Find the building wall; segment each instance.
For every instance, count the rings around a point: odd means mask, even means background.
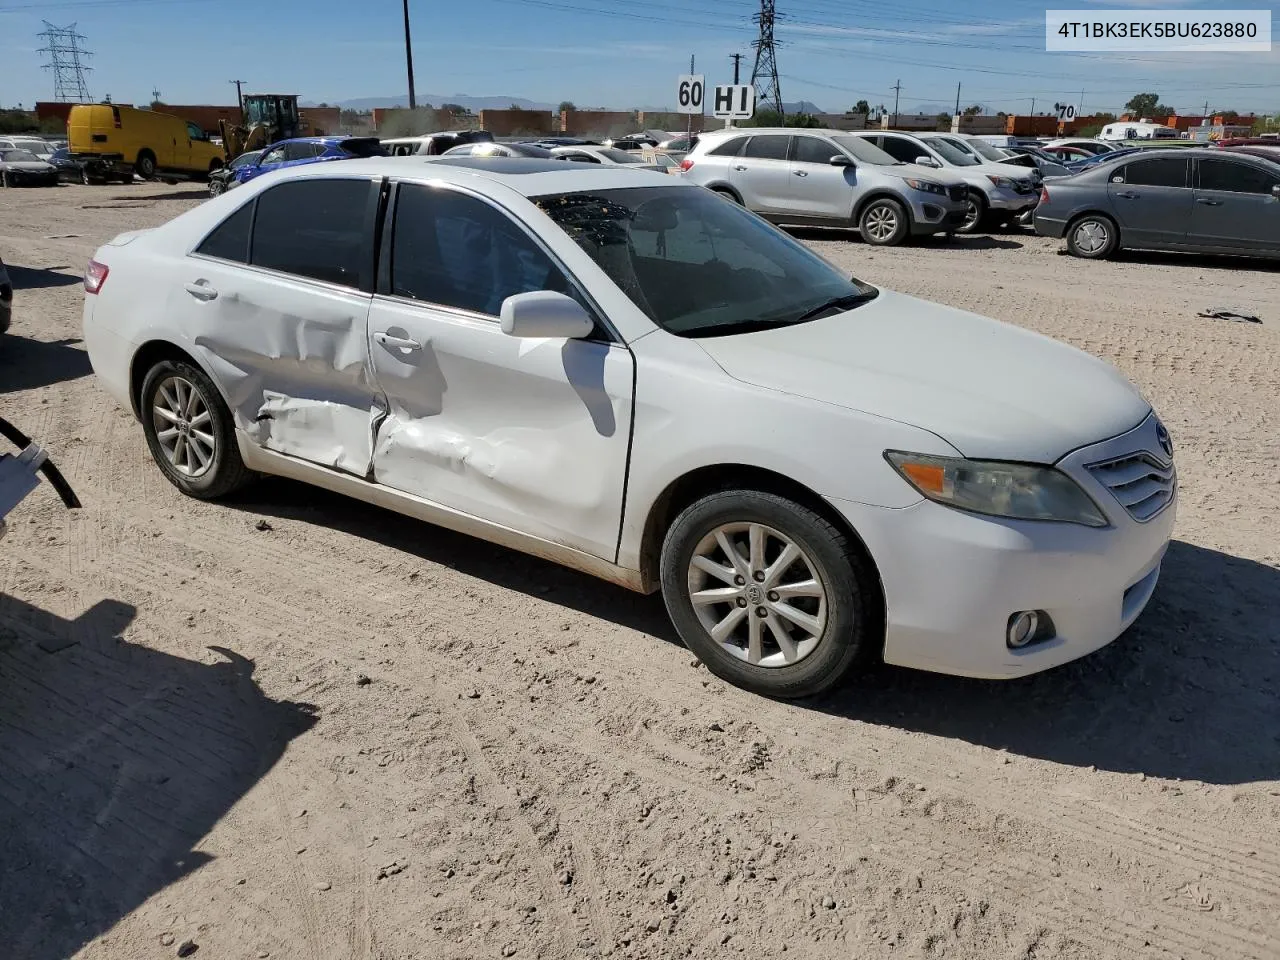
[[[37,121],[42,121],[52,118],[60,119],[65,123],[68,119],[71,108],[76,104],[61,102],[48,102],[40,101],[35,104],[34,111]]]
[[[689,128],[690,115],[658,111],[643,111],[636,114],[636,120],[634,124],[634,132],[645,130],[656,130],[672,132],[684,131]],[[710,129],[718,129],[723,126],[724,121],[711,117],[700,115],[692,115],[692,129],[695,134]]]
[[[936,131],[939,127],[939,121],[937,115],[909,114],[902,113],[895,115],[890,112],[883,115],[881,119],[880,128],[886,130],[917,131]]]
[[[559,124],[555,115],[549,112],[530,110],[481,110],[479,116],[480,129],[490,133],[496,137],[526,135],[549,135],[559,132]]]
[[[575,110],[567,110],[560,113],[560,129],[565,135],[606,137],[619,136],[634,132],[638,130],[637,115],[629,111]],[[682,123],[677,129],[683,128],[686,123]]]
[[[431,107],[420,107],[415,110],[404,108],[374,108],[372,112],[373,129],[383,137],[416,136],[458,128],[470,128],[476,126],[478,120],[474,117],[466,117],[459,120],[449,111]]]
[[[1091,126],[1100,126],[1113,121],[1095,116],[1086,116],[1078,117],[1073,121],[1060,124],[1054,115],[1010,115],[1004,119],[1005,128],[1001,132],[1011,135],[1031,137],[1075,136],[1083,128]]]
[[[299,107],[300,118],[309,135],[330,135],[347,132],[341,128],[341,109],[337,107]]]
[[[1005,133],[1006,119],[996,116],[965,116],[961,114],[952,117],[951,132],[960,134],[975,135],[988,135]]]
[[[850,131],[868,129],[868,114],[847,112],[842,114],[820,113],[814,115],[823,128]]]

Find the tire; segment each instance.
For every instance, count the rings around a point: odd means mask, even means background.
[[[208,190],[210,197],[216,197],[225,192],[225,183],[219,178],[209,180]]]
[[[865,206],[860,215],[858,226],[864,241],[877,246],[893,246],[902,243],[909,235],[909,221],[905,208],[898,201],[888,198],[877,198]]]
[[[156,160],[153,154],[148,150],[143,150],[138,154],[135,166],[135,170],[139,177],[145,180],[151,180],[155,177],[156,171]]]
[[[718,187],[712,187],[711,191],[733,203],[741,206],[742,202],[734,192],[726,188]]]
[[[710,494],[683,510],[665,534],[660,560],[662,593],[669,615],[683,641],[715,675],[750,692],[785,699],[813,696],[834,686],[854,667],[880,651],[871,629],[879,603],[877,581],[847,536],[814,511],[774,494],[748,490],[731,490]],[[787,541],[799,551],[799,560],[759,581],[763,567],[776,562]],[[797,585],[803,582],[815,583],[822,596],[796,594],[790,598],[769,591],[770,585]],[[753,528],[761,531],[763,563],[753,569],[749,559]],[[735,565],[718,544],[717,531],[742,546]],[[697,604],[691,597],[706,590],[725,590],[725,599]],[[808,616],[808,628],[776,612],[784,605],[793,615]],[[727,627],[723,642],[710,633],[716,627]],[[778,628],[791,640],[789,651],[779,641]],[[721,572],[711,573],[708,566],[694,566],[695,557]],[[752,632],[759,638],[752,650]]]
[[[1109,257],[1117,248],[1119,237],[1118,227],[1110,218],[1100,214],[1087,214],[1070,223],[1066,232],[1067,249],[1074,256],[1087,259],[1103,259]]]
[[[87,186],[94,184],[94,178],[91,176],[87,166],[82,166],[80,170],[80,179],[82,184]]]
[[[987,199],[980,191],[970,190],[967,196],[967,211],[965,223],[956,229],[958,233],[971,234],[979,231],[987,218],[989,207]]]
[[[184,361],[162,361],[151,368],[144,380],[138,405],[149,449],[161,471],[171,483],[188,496],[208,500],[224,496],[242,487],[254,477],[240,457],[231,416],[215,386],[201,370]],[[188,395],[185,391],[193,388],[198,399],[187,406]],[[161,432],[176,429],[181,433],[176,436],[162,436]],[[156,412],[159,407],[168,410],[168,416]],[[184,418],[188,425],[185,430],[180,425]]]

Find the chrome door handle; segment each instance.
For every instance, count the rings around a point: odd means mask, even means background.
[[[738,171],[746,171],[747,167],[744,165],[735,165],[734,169]]]
[[[380,344],[390,349],[397,349],[405,351],[415,351],[421,349],[421,344],[417,341],[407,338],[398,337],[384,332],[379,332],[375,334],[375,340]]]
[[[807,171],[794,171],[794,174],[799,177],[807,177],[808,175]]]
[[[1208,206],[1221,206],[1223,202],[1218,200],[1214,200],[1205,198],[1197,198],[1195,202]]]
[[[218,292],[204,280],[185,284],[185,290],[194,297],[200,300],[207,301],[211,301],[217,298]]]

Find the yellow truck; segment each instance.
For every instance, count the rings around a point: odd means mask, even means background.
[[[173,115],[122,105],[103,103],[73,106],[68,117],[68,149],[73,158],[82,162],[90,182],[105,182],[115,177],[129,181],[135,173],[147,181],[157,177],[177,179],[203,178],[224,164],[223,150],[196,125]]]

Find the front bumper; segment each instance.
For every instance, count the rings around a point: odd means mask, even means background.
[[[964,224],[966,202],[950,200],[947,196],[918,192],[910,198],[911,212],[911,232],[913,236],[924,236],[946,231],[954,231]]]
[[[1112,525],[1101,530],[1072,524],[1017,521],[978,516],[924,501],[902,510],[831,500],[862,538],[879,569],[886,602],[885,662],[897,665],[975,678],[1006,679],[1039,672],[1084,656],[1110,643],[1135,621],[1152,596],[1175,521],[1177,493],[1164,510],[1143,524],[1132,519],[1111,493],[1088,474],[1083,465],[1110,457],[1132,444],[1139,429],[1071,455],[1059,464],[1101,505]],[[1023,611],[1047,611],[1057,631],[1051,638],[1015,651],[1005,644],[1010,615]]]
[[[15,171],[8,171],[8,181],[11,186],[53,186],[58,184],[59,178],[56,170],[50,172],[34,173]]]
[[[1000,187],[986,192],[990,209],[1010,212],[1020,214],[1035,208],[1039,202],[1039,189],[1026,193],[1019,193],[1011,189]]]

